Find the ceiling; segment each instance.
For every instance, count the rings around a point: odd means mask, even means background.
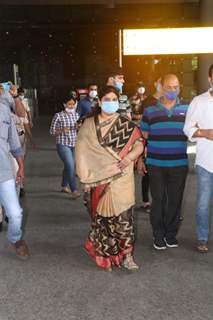
[[[105,5],[112,8],[116,5],[123,4],[133,4],[138,3],[136,4],[151,3],[171,3],[169,4],[176,3],[192,3],[199,2],[199,0],[0,0],[0,4],[9,5]]]

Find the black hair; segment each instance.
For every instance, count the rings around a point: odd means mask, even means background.
[[[213,71],[213,64],[211,64],[209,68],[208,75],[209,73],[209,77],[212,77]]]
[[[121,67],[117,66],[113,67],[108,71],[108,77],[114,77],[120,75],[124,75],[124,71]]]
[[[17,91],[18,94],[26,92],[25,91],[23,87],[19,87]]]
[[[103,87],[101,91],[100,89],[99,98],[102,99],[106,94],[110,93],[114,93],[117,97],[118,99],[119,97],[119,91],[113,86],[108,85],[108,86]]]
[[[137,88],[141,87],[145,87],[145,85],[143,81],[141,81],[137,83]]]
[[[106,86],[100,90],[99,98],[101,99],[106,95],[110,93],[114,93],[117,97],[119,100],[119,92],[115,87],[111,86]],[[87,116],[87,118],[93,117],[101,113],[101,108],[98,102],[97,102],[95,106],[94,106],[92,110]]]
[[[88,84],[87,89],[88,89],[92,86],[97,86],[98,88],[98,85],[96,83],[92,82]]]
[[[71,93],[70,93],[63,98],[63,103],[67,103],[68,101],[72,100],[76,103],[77,102],[77,98]]]

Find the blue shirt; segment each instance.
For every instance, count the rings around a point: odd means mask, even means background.
[[[11,165],[10,156],[9,152],[11,152],[14,157],[21,157],[24,155],[20,142],[16,127],[11,116],[9,107],[8,106],[0,103],[0,183],[7,181],[14,178],[12,166]]]
[[[4,92],[4,93],[0,95],[0,103],[8,106],[8,107],[11,111],[15,112],[16,108],[15,107],[15,103],[14,99],[9,92],[5,91],[7,92]]]
[[[178,100],[176,104],[171,110],[166,109],[159,101],[155,106],[151,106],[145,109],[141,124],[141,131],[148,132],[147,155],[147,159],[146,164],[163,167],[171,167],[184,166],[188,164],[187,153],[187,138],[184,133],[183,130],[186,114],[188,108],[188,104],[181,104]]]
[[[79,114],[80,118],[80,119],[84,118],[87,114],[91,112],[93,105],[94,107],[94,102],[95,101],[91,100],[88,96],[84,98],[78,102],[77,109],[77,113]]]

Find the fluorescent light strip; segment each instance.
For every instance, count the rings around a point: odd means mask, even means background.
[[[186,54],[213,53],[213,27],[202,27],[198,28],[184,28],[150,29],[127,29],[123,30],[123,55],[153,55],[176,54]]]

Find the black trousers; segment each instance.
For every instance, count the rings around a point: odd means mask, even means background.
[[[143,202],[149,202],[149,177],[148,173],[144,173],[146,174],[142,177],[141,182],[142,198]]]
[[[188,171],[188,166],[172,167],[161,167],[153,166],[149,165],[148,168],[150,184],[150,188],[152,199],[151,211],[150,216],[150,221],[152,226],[153,232],[153,236],[158,239],[162,239],[165,237],[169,239],[176,237],[180,221],[180,217],[181,207],[185,184]]]

